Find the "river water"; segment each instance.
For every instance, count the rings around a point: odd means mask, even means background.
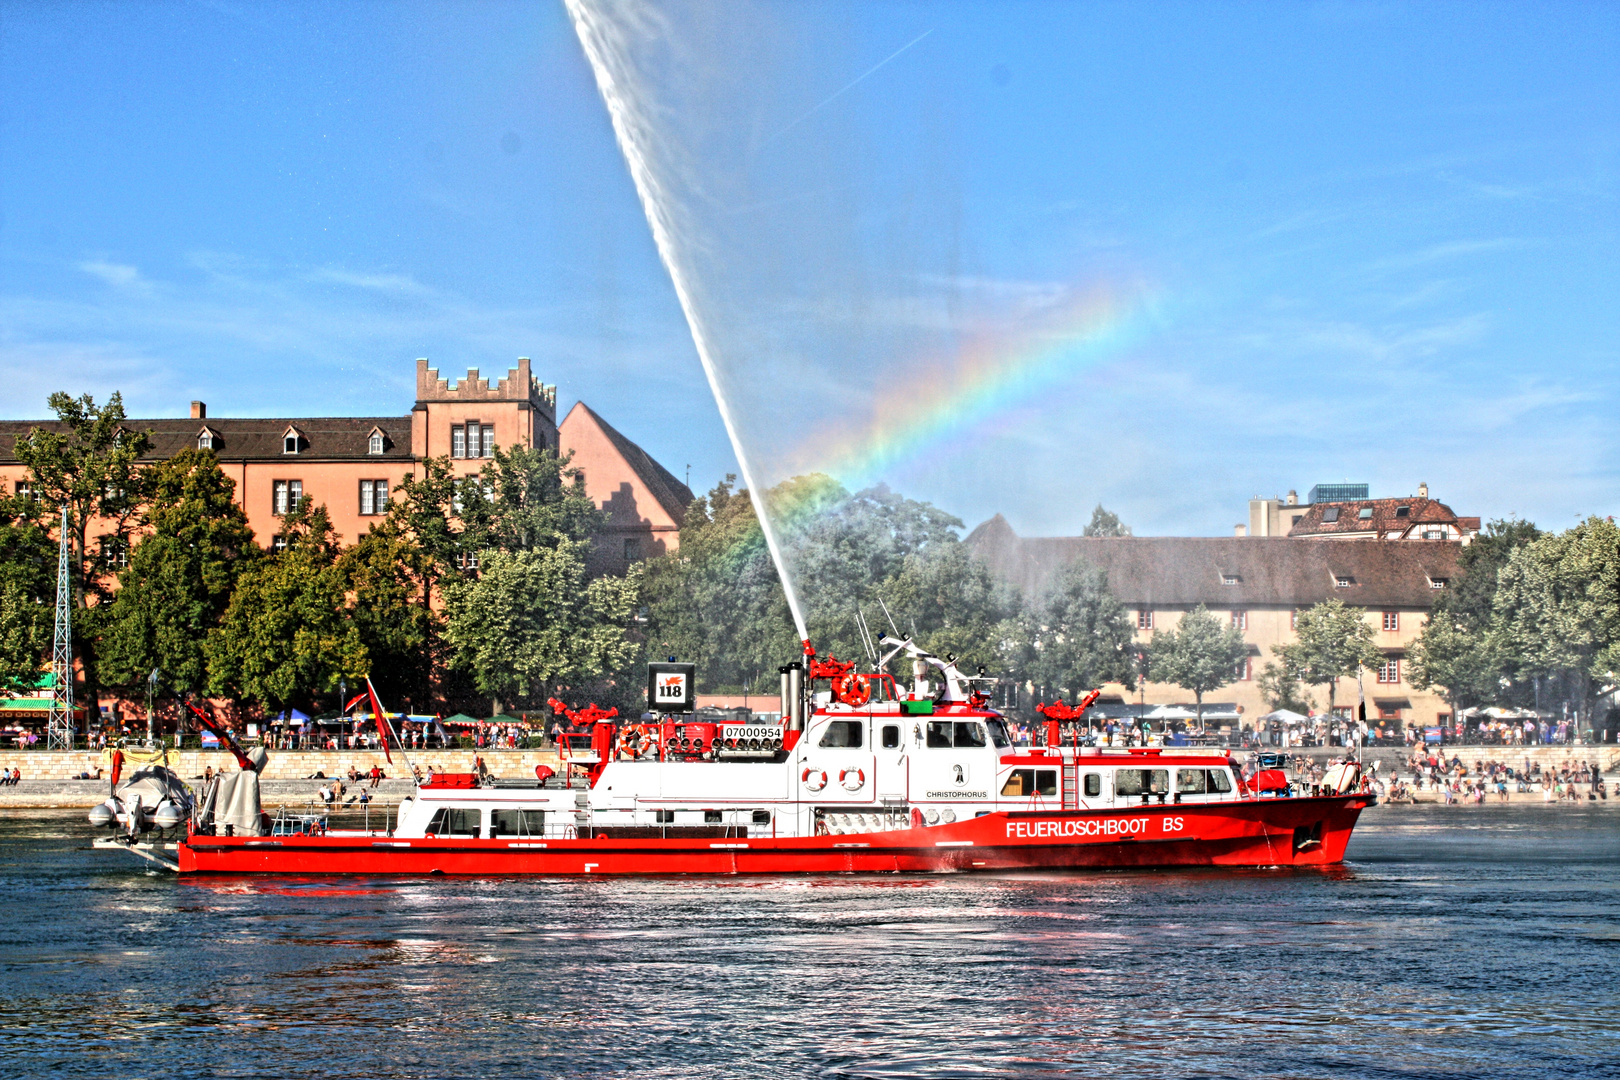
[[[1620,1076],[1620,811],[1610,807],[1406,807],[1368,811],[1342,868],[1327,872],[1152,872],[886,878],[582,880],[183,879],[145,871],[128,856],[87,850],[81,813],[6,813],[0,832],[0,1076],[683,1076],[976,1077],[988,1076],[1587,1077]]]

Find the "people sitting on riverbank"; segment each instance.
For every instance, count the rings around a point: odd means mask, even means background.
[[[20,782],[21,776],[20,768],[15,767],[8,771],[4,770],[0,770],[0,785],[9,786],[15,786]]]

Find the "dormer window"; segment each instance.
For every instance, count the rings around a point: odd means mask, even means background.
[[[1369,521],[1373,516],[1373,509],[1370,507],[1362,507],[1358,514],[1358,519],[1362,521]]]
[[[292,426],[284,431],[283,440],[283,453],[291,455],[300,453],[304,441],[301,432]]]
[[[386,444],[386,437],[380,428],[373,428],[368,437],[368,455],[380,455],[385,452]]]
[[[1224,586],[1236,586],[1241,584],[1241,577],[1234,573],[1227,573],[1223,572],[1221,575],[1221,584]]]
[[[1429,582],[1431,589],[1439,590],[1446,588],[1449,582],[1449,578],[1440,578],[1430,577]]]
[[[200,431],[197,438],[197,450],[216,450],[220,448],[219,437],[209,428],[205,426]]]
[[[1347,588],[1353,586],[1354,580],[1350,575],[1335,575],[1335,588]]]
[[[1329,507],[1323,510],[1322,521],[1326,524],[1336,523],[1339,518],[1339,507]]]
[[[1401,505],[1397,507],[1395,511],[1395,515],[1397,518],[1404,519],[1409,517],[1410,513],[1410,506]]]

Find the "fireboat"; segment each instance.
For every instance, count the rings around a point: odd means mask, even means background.
[[[1334,765],[1320,785],[1296,791],[1282,771],[1264,769],[1247,779],[1227,751],[1064,744],[1063,728],[1096,699],[1096,691],[1074,705],[1043,705],[1045,746],[1017,748],[981,686],[989,681],[902,638],[882,637],[887,654],[866,674],[805,644],[803,657],[780,671],[781,721],[773,725],[693,722],[693,665],[650,664],[651,722],[631,725],[594,706],[568,713],[589,731],[563,739],[558,771],[541,765],[533,779],[493,779],[476,774],[431,774],[380,826],[332,829],[323,815],[265,814],[257,794],[265,751],[244,752],[200,710],[192,711],[236,753],[242,770],[217,777],[197,798],[161,797],[149,808],[114,797],[91,812],[91,822],[111,830],[95,847],[126,850],[181,873],[328,875],[689,875],[966,872],[1102,868],[1327,866],[1340,863],[1360,812],[1374,801],[1354,760]],[[143,781],[160,796],[186,786],[143,768]],[[897,656],[910,661],[909,686],[886,671]]]

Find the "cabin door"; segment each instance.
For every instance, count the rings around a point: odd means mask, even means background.
[[[907,801],[909,796],[909,762],[906,752],[901,719],[897,717],[874,723],[874,749],[877,795],[884,803],[899,803]]]

